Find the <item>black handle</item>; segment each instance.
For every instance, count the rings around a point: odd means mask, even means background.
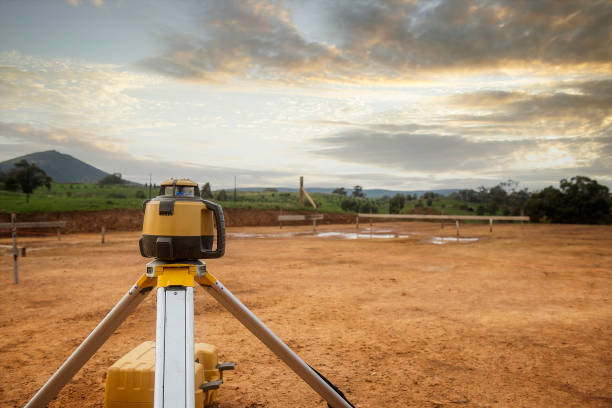
[[[222,207],[218,204],[205,200],[202,201],[205,203],[207,209],[212,211],[214,215],[217,233],[217,241],[215,250],[206,250],[201,253],[201,258],[211,259],[212,258],[219,258],[223,256],[225,252],[225,224],[223,212]]]

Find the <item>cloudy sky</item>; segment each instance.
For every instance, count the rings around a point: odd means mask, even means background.
[[[458,1],[379,0],[353,1],[261,1],[29,0],[0,0],[0,160],[51,148],[74,156],[108,172],[121,172],[125,178],[145,182],[151,172],[156,182],[171,176],[186,176],[200,182],[210,181],[214,189],[232,186],[236,175],[240,186],[297,186],[299,174],[305,176],[307,186],[329,187],[362,185],[366,188],[419,189],[488,187],[511,178],[520,182],[519,187],[540,188],[580,173],[612,187],[612,2],[604,0],[560,1],[556,0],[520,1],[472,0]]]

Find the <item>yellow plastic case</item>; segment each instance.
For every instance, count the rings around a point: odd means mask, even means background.
[[[147,340],[123,356],[108,369],[107,374],[104,401],[104,408],[144,408],[153,407],[154,397],[155,363],[155,342]],[[218,360],[218,352],[215,346],[204,343],[195,343],[195,403],[197,408],[208,407],[213,403],[217,395],[217,390],[202,391],[199,386],[207,382],[221,379],[221,374],[217,368]]]

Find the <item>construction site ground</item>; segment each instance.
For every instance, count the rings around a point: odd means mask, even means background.
[[[461,224],[463,241],[454,241],[456,225],[418,222],[375,223],[372,228],[363,219],[359,236],[352,225],[321,225],[316,235],[309,226],[229,228],[226,257],[206,262],[210,271],[307,362],[343,390],[355,407],[612,407],[612,226],[495,224],[491,234],[488,224]],[[19,237],[19,245],[27,247],[27,257],[19,259],[19,285],[13,284],[12,256],[5,248],[12,242],[5,234],[0,241],[0,407],[22,407],[115,304],[144,271],[147,261],[138,253],[139,232],[108,232],[103,246],[99,234],[68,234],[59,241],[54,235]],[[236,371],[227,373],[215,406],[219,408],[290,407],[325,407],[321,399],[201,288],[195,290],[195,341],[211,343],[219,347],[222,361],[236,361]],[[155,339],[156,302],[154,292],[145,300],[63,390],[50,407],[102,407],[106,368],[142,341]]]

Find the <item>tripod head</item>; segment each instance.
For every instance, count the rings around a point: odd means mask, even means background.
[[[143,257],[153,257],[164,261],[208,259],[223,257],[225,250],[225,223],[222,209],[220,205],[203,199],[199,196],[199,189],[197,184],[187,179],[170,179],[161,184],[159,195],[143,203],[144,220],[142,236],[139,241],[140,252]],[[213,251],[215,227],[216,229],[216,247]]]

